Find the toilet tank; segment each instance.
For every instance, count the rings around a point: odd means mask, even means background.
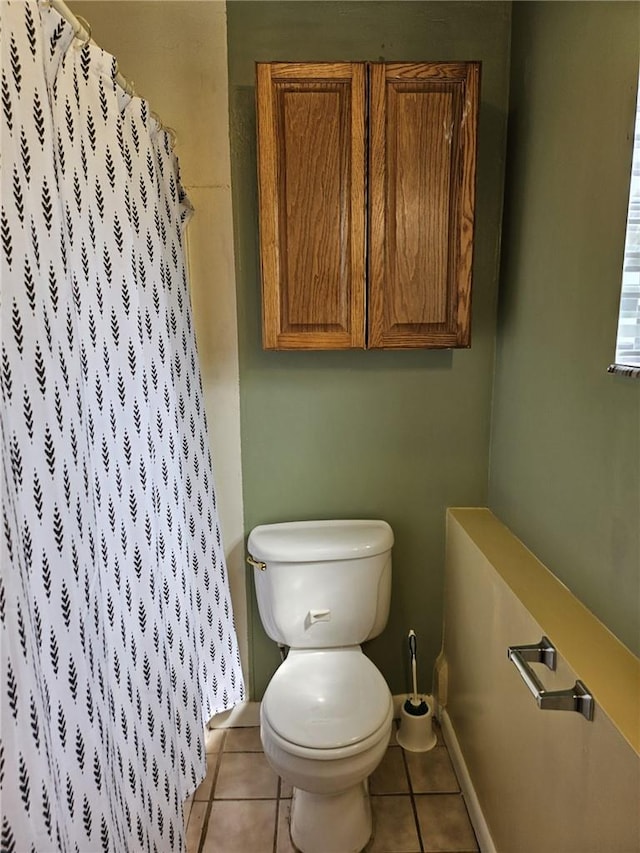
[[[248,549],[253,560],[264,564],[265,568],[254,567],[256,594],[261,620],[268,636],[276,642],[295,648],[324,648],[359,644],[378,635],[386,625],[390,603],[392,530],[386,522],[378,520],[332,520],[280,523],[256,527],[249,536]]]

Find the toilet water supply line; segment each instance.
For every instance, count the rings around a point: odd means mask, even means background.
[[[418,696],[417,687],[416,665],[417,649],[417,638],[413,629],[410,629],[408,636],[409,651],[411,664],[412,678],[412,685],[413,691],[410,697],[405,701],[404,710],[409,714],[415,716],[421,716],[428,713],[428,707],[425,701]]]

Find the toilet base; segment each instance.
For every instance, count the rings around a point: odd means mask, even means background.
[[[338,794],[317,794],[294,788],[290,822],[291,837],[294,844],[302,853],[360,853],[368,842],[372,831],[371,810],[366,782],[361,782]]]

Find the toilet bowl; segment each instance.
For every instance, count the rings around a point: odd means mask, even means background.
[[[269,636],[289,648],[288,655],[276,671],[266,689],[260,708],[261,738],[266,758],[279,777],[293,786],[290,826],[292,841],[302,853],[356,853],[364,848],[372,831],[367,779],[382,759],[389,742],[393,713],[392,697],[383,676],[363,652],[360,643],[382,631],[389,611],[392,531],[384,521],[332,521],[266,525],[253,531],[249,539],[250,559],[256,570],[256,588],[261,618]]]
[[[367,778],[379,764],[388,745],[393,715],[392,697],[383,677],[358,646],[337,649],[291,651],[269,684],[261,705],[261,735],[265,756],[276,772],[294,787],[291,824],[291,834],[294,845],[307,853],[343,853],[362,850],[371,835],[371,823],[366,784]]]

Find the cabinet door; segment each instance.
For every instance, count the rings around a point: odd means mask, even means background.
[[[259,198],[263,311],[263,345],[265,349],[338,349],[365,346],[365,66],[361,63],[257,63],[257,78]]]
[[[476,137],[480,63],[373,63],[370,70],[369,227],[369,348],[445,347],[465,347],[470,345],[470,308],[475,188]]]

